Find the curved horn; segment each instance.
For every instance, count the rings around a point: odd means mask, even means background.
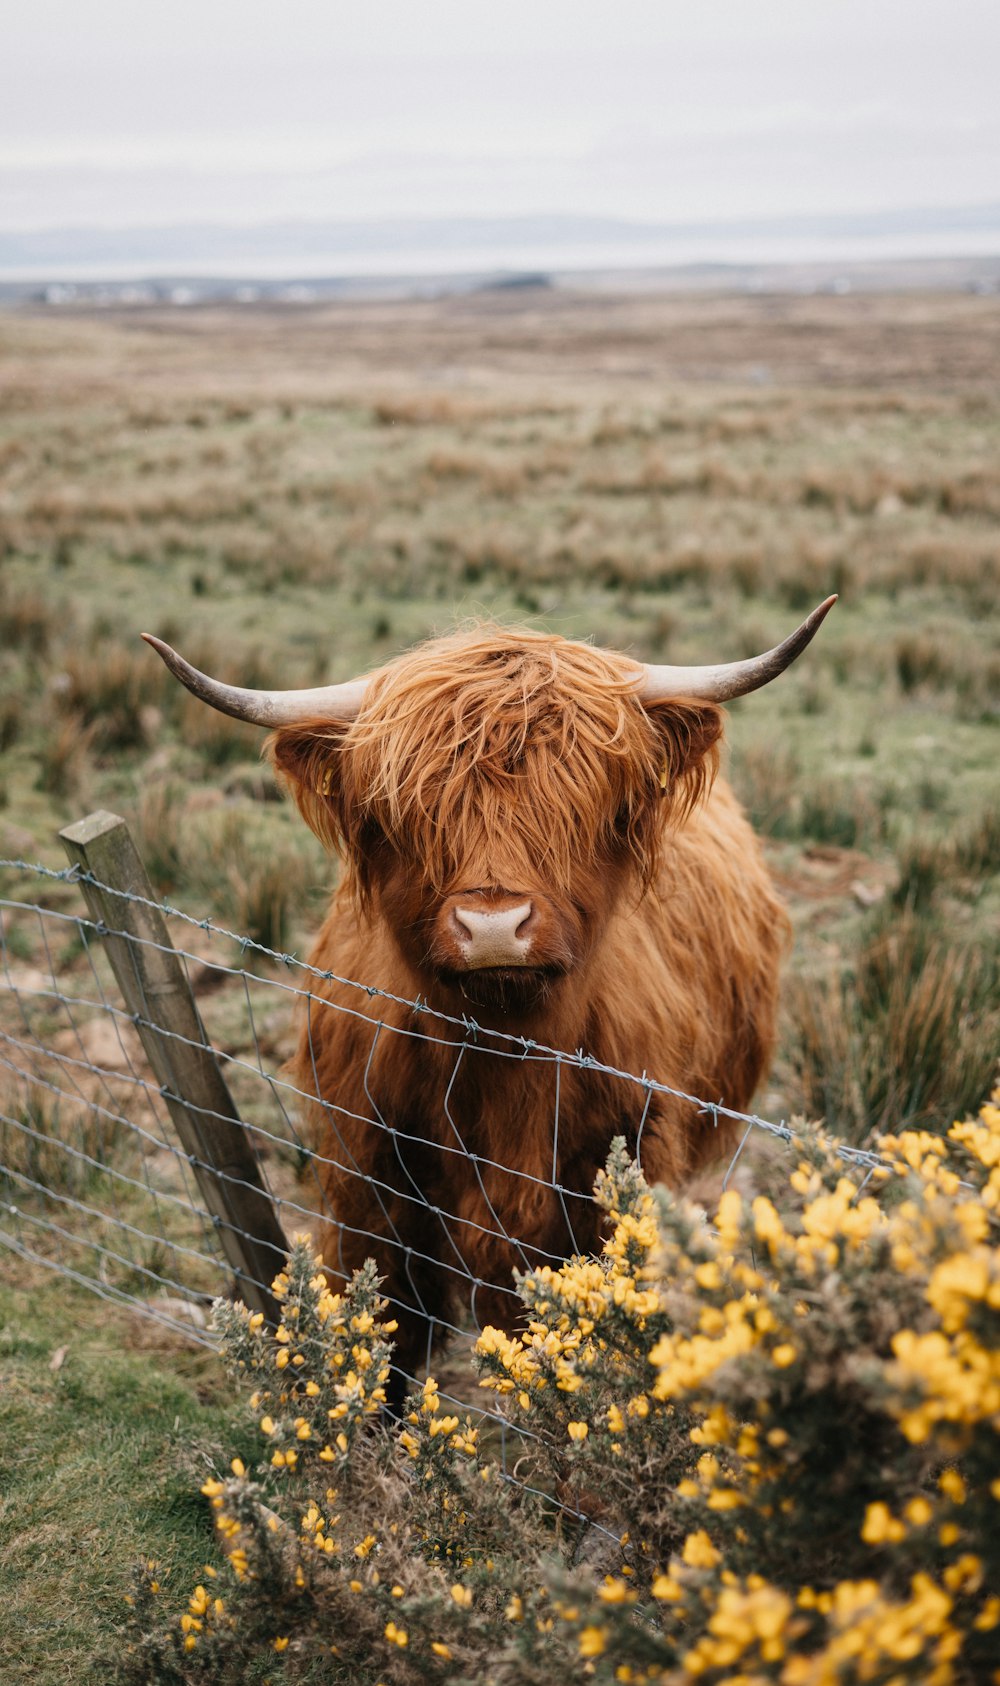
[[[291,725],[308,718],[327,718],[331,720],[350,720],[355,718],[361,708],[367,684],[366,680],[358,679],[329,686],[298,690],[265,691],[240,688],[217,681],[192,666],[166,643],[153,635],[142,633],[143,639],[155,649],[174,676],[195,696],[226,715],[268,728]]]
[[[727,702],[764,686],[788,668],[808,645],[837,599],[837,595],[831,595],[813,611],[793,633],[772,650],[746,660],[712,666],[672,666],[644,664],[644,674],[637,694],[642,703],[649,704],[682,696],[710,702]]]

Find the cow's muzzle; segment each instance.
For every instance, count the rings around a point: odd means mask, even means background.
[[[530,972],[556,973],[567,970],[573,961],[568,937],[555,910],[542,898],[531,895],[472,889],[449,895],[439,909],[435,922],[431,959],[436,968],[450,974]]]
[[[532,927],[537,921],[532,903],[526,900],[510,906],[473,906],[456,903],[450,911],[451,937],[462,957],[466,969],[523,967],[530,964],[532,941]]]

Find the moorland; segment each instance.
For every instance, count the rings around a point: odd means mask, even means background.
[[[258,765],[259,736],[181,696],[137,635],[147,628],[177,643],[194,662],[241,683],[308,684],[368,670],[427,634],[474,615],[544,626],[660,661],[728,659],[769,646],[831,590],[841,601],[810,654],[779,684],[731,709],[729,773],[761,832],[796,919],[783,1045],[766,1103],[771,1110],[825,1115],[854,1137],[875,1124],[973,1104],[995,1057],[983,1032],[994,971],[982,958],[996,915],[1000,539],[1000,301],[968,294],[834,297],[608,296],[529,289],[389,304],[107,313],[13,312],[0,319],[0,551],[3,575],[3,853],[58,861],[54,830],[100,804],[132,821],[157,890],[277,947],[303,952],[332,872]],[[873,1066],[859,1094],[858,1061]]]
[[[156,631],[200,665],[237,683],[296,686],[345,677],[379,664],[428,633],[475,615],[545,627],[662,661],[726,660],[769,647],[831,590],[841,599],[809,654],[775,686],[732,707],[726,768],[760,832],[794,920],[778,1061],[757,1106],[766,1116],[819,1116],[852,1142],[903,1121],[940,1129],[989,1091],[1000,1044],[1000,812],[996,762],[1000,713],[1000,298],[970,294],[690,296],[501,289],[408,303],[94,311],[23,309],[0,315],[0,856],[63,865],[56,830],[101,805],[129,819],[157,892],[275,949],[304,954],[335,872],[259,764],[259,733],[204,710],[176,688],[138,633]],[[204,1400],[224,1419],[226,1402],[204,1356],[123,1352],[84,1290],[27,1270],[14,1282],[3,1317],[9,1530],[0,1557],[22,1668],[65,1681],[125,1584],[129,1549],[151,1544],[197,1562],[205,1531],[181,1449]],[[15,908],[4,919],[9,964],[40,964],[38,924]],[[213,1002],[213,1034],[238,1055],[247,1023]],[[38,884],[9,871],[3,893],[15,901],[37,898]],[[46,889],[49,905],[80,911],[75,886]],[[291,1046],[283,1023],[265,1052],[277,1063]],[[43,1618],[56,1605],[62,1612],[55,1643]],[[71,1326],[70,1357],[49,1369]]]

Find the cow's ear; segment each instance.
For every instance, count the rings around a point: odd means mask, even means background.
[[[720,744],[724,728],[724,714],[715,704],[678,699],[649,705],[647,714],[656,731],[662,753],[659,785],[664,794],[681,813],[689,811],[709,790],[718,770]]]
[[[306,822],[326,846],[333,847],[339,842],[341,833],[341,748],[346,727],[327,721],[306,721],[292,726],[280,728],[270,736],[265,745],[265,752],[282,781],[290,790]]]

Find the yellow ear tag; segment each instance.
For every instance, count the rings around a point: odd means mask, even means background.
[[[329,796],[332,785],[332,769],[328,768],[324,773],[321,781],[318,787],[317,793],[324,797]]]
[[[668,767],[665,761],[661,771],[659,781],[661,791],[665,793],[668,786]]]

